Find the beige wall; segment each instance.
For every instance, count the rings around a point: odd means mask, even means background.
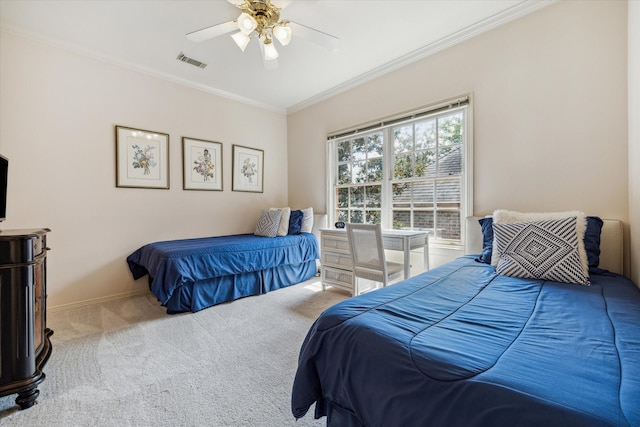
[[[640,46],[640,2],[632,1],[628,3],[629,13],[628,23],[629,37],[629,43],[628,47],[629,57],[629,148],[629,216],[631,227],[631,278],[640,287],[640,166]]]
[[[49,237],[48,280],[49,308],[147,289],[146,278],[134,283],[126,266],[125,257],[143,244],[153,241],[187,237],[252,232],[261,208],[287,204],[287,176],[286,115],[232,101],[4,32],[0,36],[0,152],[10,159],[8,198],[8,218],[1,228],[49,227],[53,230]],[[170,133],[170,190],[115,188],[115,130],[115,124]],[[223,142],[224,192],[182,191],[182,136]],[[231,165],[232,143],[265,150],[265,190],[263,194],[231,192]]]
[[[289,171],[289,202],[295,204],[310,204],[318,211],[326,211],[325,200],[325,140],[328,133],[467,93],[473,94],[474,180],[474,214],[479,215],[501,208],[529,211],[554,211],[578,209],[590,214],[623,220],[629,237],[627,105],[627,5],[622,1],[568,1],[555,4],[303,110],[288,115]]]

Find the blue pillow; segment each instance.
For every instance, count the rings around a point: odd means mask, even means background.
[[[301,228],[303,220],[303,214],[302,210],[293,210],[290,215],[288,232],[287,235],[296,235],[301,233]]]
[[[588,260],[588,265],[590,269],[598,267],[599,263],[601,230],[604,222],[599,217],[591,216],[587,216],[587,224],[584,237],[584,244]]]
[[[488,264],[491,264],[491,259],[493,248],[493,226],[492,228],[493,221],[492,217],[486,217],[478,220],[481,226],[482,230],[483,239],[482,252],[476,259],[476,261]]]

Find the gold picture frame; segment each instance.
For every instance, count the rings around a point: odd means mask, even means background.
[[[116,125],[116,187],[163,189],[169,189],[169,135],[164,133]]]
[[[183,153],[183,190],[190,190],[223,191],[223,166],[222,162],[223,144],[219,142],[210,141],[186,137],[182,137]]]
[[[232,165],[233,169],[232,176],[232,191],[249,192],[263,192],[264,165],[264,151],[260,149],[256,149],[233,144],[232,149]]]

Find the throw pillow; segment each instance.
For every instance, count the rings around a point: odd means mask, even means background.
[[[302,209],[303,215],[303,219],[301,227],[301,232],[311,233],[313,228],[313,218],[314,220],[313,211],[313,207],[308,207],[310,208]]]
[[[579,237],[578,248],[581,261],[583,263],[585,271],[588,271],[587,255],[585,249],[583,240],[586,227],[586,218],[584,213],[578,211],[539,213],[527,213],[505,210],[496,210],[493,214],[493,224],[500,223],[511,223],[530,222],[552,220],[574,217],[578,218],[576,225],[576,230]],[[496,252],[495,237],[494,239],[493,250],[491,258],[491,264],[497,268],[498,258]],[[494,231],[495,234],[495,226]]]
[[[476,259],[477,261],[488,264],[491,264],[491,260],[493,248],[493,241],[494,237],[493,232],[493,217],[485,217],[478,220],[481,226],[483,238],[482,252]]]
[[[496,270],[499,274],[513,277],[532,278],[567,283],[575,283],[585,285],[590,284],[587,270],[581,259],[578,248],[582,238],[577,232],[578,217],[569,217],[564,219],[518,223],[493,223],[494,239],[494,249],[497,249],[498,259]]]
[[[604,222],[598,217],[592,216],[588,216],[586,229],[584,237],[584,245],[588,260],[588,265],[590,269],[595,269],[599,266],[600,244],[601,230]]]
[[[262,210],[257,224],[256,229],[254,234],[258,236],[269,237],[276,237],[279,225],[280,224],[281,212],[280,210]]]
[[[300,234],[303,218],[303,212],[300,210],[292,210],[291,213],[289,222],[288,235],[295,235]]]
[[[283,208],[271,208],[271,210],[281,210],[281,216],[279,225],[277,233],[277,236],[286,236],[288,232],[289,222],[291,210],[288,206]]]

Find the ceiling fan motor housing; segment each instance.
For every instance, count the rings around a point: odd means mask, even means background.
[[[270,29],[277,25],[280,18],[280,13],[281,9],[271,4],[270,0],[245,0],[245,3],[240,7],[244,12],[249,14],[254,17],[258,24],[256,30],[261,36],[264,30]]]

